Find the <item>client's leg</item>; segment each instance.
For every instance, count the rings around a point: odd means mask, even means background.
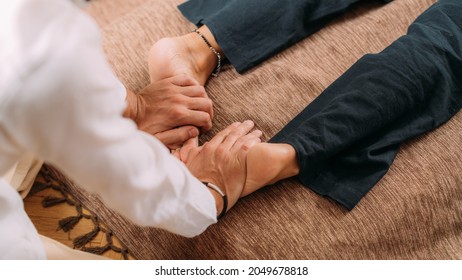
[[[328,196],[351,210],[367,192],[377,183],[388,170],[394,159],[401,143],[408,139],[433,129],[450,119],[462,107],[462,16],[462,2],[458,0],[440,0],[420,16],[410,27],[407,35],[400,38],[379,54],[366,56],[361,59],[337,80],[270,141],[289,144],[295,151],[278,155],[272,148],[282,144],[259,144],[248,153],[247,182],[244,192],[248,194],[262,186],[282,178],[280,170],[285,170],[287,161],[293,166],[295,161],[300,169],[298,176],[302,183],[322,195]]]
[[[299,0],[289,1],[267,0],[190,0],[179,6],[185,17],[198,26],[202,26],[199,30],[216,50],[227,58],[237,71],[242,72],[260,63],[266,59],[314,33],[321,28],[331,19],[359,0],[338,0],[334,1],[312,0]],[[173,75],[185,73],[194,76],[203,86],[217,64],[217,57],[208,47],[202,38],[197,33],[191,33],[180,37],[165,38],[155,43],[150,52],[149,62],[151,79],[153,80],[165,78]]]

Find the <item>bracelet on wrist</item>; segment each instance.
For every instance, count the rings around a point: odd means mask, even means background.
[[[219,194],[221,195],[223,202],[223,208],[220,214],[217,215],[217,220],[221,219],[226,213],[228,204],[227,196],[226,195],[219,187],[212,183],[208,182],[201,182],[209,188],[215,191]]]

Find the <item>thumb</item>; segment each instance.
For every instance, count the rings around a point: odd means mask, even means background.
[[[187,162],[191,150],[198,147],[198,137],[193,137],[186,141],[180,151],[180,157],[183,162]]]
[[[189,86],[200,85],[200,83],[195,79],[187,75],[183,74],[175,76],[169,78],[171,83],[178,86]]]
[[[183,144],[188,140],[192,138],[196,138],[199,134],[199,130],[194,126],[182,126],[180,127],[161,132],[155,134],[154,136],[170,149],[174,149],[181,148]]]

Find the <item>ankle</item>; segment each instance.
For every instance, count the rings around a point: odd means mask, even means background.
[[[282,172],[282,173],[285,179],[286,178],[292,177],[298,175],[300,171],[300,167],[298,162],[296,150],[291,145],[287,144],[280,144],[283,151],[284,156],[283,157],[285,161],[285,167]]]
[[[215,41],[213,36],[208,29],[202,30],[200,29],[200,34],[192,32],[180,37],[186,45],[191,55],[195,65],[194,66],[197,74],[204,77],[205,77],[207,80],[216,68],[219,62],[217,55],[209,47],[205,41],[202,37],[203,36],[214,49],[222,58],[223,56],[221,50]]]
[[[280,169],[275,177],[270,183],[274,183],[278,181],[298,175],[300,170],[295,149],[291,145],[282,143],[280,144],[270,144],[273,151],[272,155],[274,162],[277,162]]]

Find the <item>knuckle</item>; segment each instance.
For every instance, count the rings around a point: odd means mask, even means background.
[[[206,107],[209,109],[213,108],[213,102],[210,98],[206,98],[204,102]]]
[[[237,141],[239,139],[240,135],[239,131],[233,130],[235,131],[230,132],[228,136],[229,137],[237,140],[234,141]]]
[[[189,135],[190,137],[188,130],[184,129],[178,129],[177,133],[176,133],[175,137],[177,141],[184,141],[190,138]]]
[[[252,145],[251,145],[248,143],[244,143],[241,147],[240,149],[245,152],[249,151]]]
[[[183,98],[182,95],[178,94],[172,94],[169,99],[170,99],[171,102],[175,104],[181,103],[183,102]]]
[[[181,107],[177,106],[176,106],[171,108],[169,114],[172,119],[179,119],[183,118],[185,114],[184,110]]]
[[[222,146],[218,146],[215,151],[215,152],[217,156],[221,156],[225,154],[226,153],[226,149]]]
[[[202,97],[208,97],[208,96],[204,87],[202,86],[197,86],[196,89],[198,94]]]
[[[211,124],[211,119],[209,114],[205,113],[204,113],[202,114],[201,114],[199,118],[199,122],[204,126],[209,126],[207,125]]]
[[[209,153],[213,151],[213,149],[212,145],[211,145],[208,143],[207,143],[203,145],[203,150],[205,153]]]
[[[189,76],[183,73],[181,74],[179,74],[178,77],[184,82],[189,83],[193,83],[194,81],[194,79],[193,79]]]
[[[243,137],[236,137],[235,144],[236,145],[241,146],[245,144],[246,139]]]

